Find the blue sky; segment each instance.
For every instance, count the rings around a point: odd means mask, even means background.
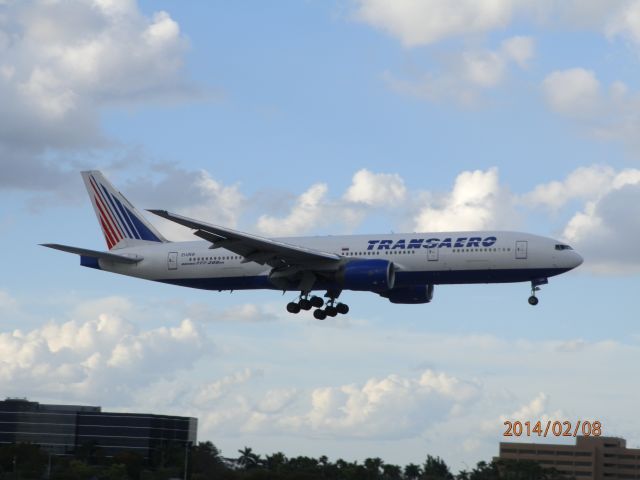
[[[640,353],[635,300],[640,259],[636,246],[640,228],[639,60],[640,48],[639,1],[513,2],[373,0],[258,2],[191,2],[108,0],[53,2],[0,2],[0,228],[5,253],[0,291],[0,382],[4,394],[43,401],[99,404],[108,409],[186,414],[200,418],[199,438],[211,440],[230,456],[247,444],[258,451],[361,459],[373,455],[396,463],[421,462],[427,454],[440,455],[457,469],[496,455],[504,419],[599,419],[606,434],[625,436],[632,447],[640,444],[634,405],[640,391],[631,381]],[[432,305],[397,307],[374,295],[351,293],[349,317],[323,322],[283,312],[288,297],[271,292],[211,293],[155,284],[80,268],[76,258],[37,247],[42,241],[105,248],[78,171],[99,168],[140,208],[163,208],[264,235],[323,234],[478,229],[518,229],[567,240],[586,258],[583,267],[544,286],[536,309],[527,305],[528,284],[437,287]],[[188,230],[151,219],[170,239],[191,239]]]

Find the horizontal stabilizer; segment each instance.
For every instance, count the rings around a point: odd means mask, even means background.
[[[40,244],[46,247],[80,255],[114,262],[129,264],[134,264],[143,260],[143,257],[138,255],[130,256],[121,255],[105,252],[58,244]]]

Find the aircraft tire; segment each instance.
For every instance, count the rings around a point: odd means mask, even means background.
[[[529,297],[528,302],[529,304],[533,306],[537,305],[539,301],[538,298],[532,295],[532,296]]]
[[[334,317],[337,315],[338,311],[337,311],[336,307],[332,306],[327,306],[324,310],[327,316]]]
[[[309,311],[312,307],[312,303],[310,300],[303,298],[298,302],[300,309]]]
[[[337,311],[337,313],[344,315],[346,315],[349,311],[349,306],[346,304],[342,303],[338,303],[335,307]]]
[[[300,305],[297,303],[293,302],[289,302],[286,307],[287,311],[290,313],[296,314],[300,312]]]
[[[313,313],[314,318],[319,319],[317,320],[322,320],[326,319],[327,315],[324,310],[320,309],[316,309]]]
[[[316,308],[321,308],[324,304],[324,303],[323,299],[317,296],[312,296],[310,299],[311,305]]]

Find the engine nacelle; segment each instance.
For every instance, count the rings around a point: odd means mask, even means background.
[[[379,294],[382,296],[389,299],[390,302],[397,304],[419,304],[428,303],[433,299],[434,286],[432,283],[427,285],[419,285],[394,288]]]
[[[362,291],[385,291],[393,288],[395,281],[395,269],[393,263],[386,260],[378,259],[373,259],[369,260],[353,260],[346,264],[336,276],[337,280],[344,289]]]

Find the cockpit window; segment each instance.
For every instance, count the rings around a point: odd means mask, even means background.
[[[556,244],[555,247],[556,250],[572,250],[572,247],[568,245],[564,244]]]

